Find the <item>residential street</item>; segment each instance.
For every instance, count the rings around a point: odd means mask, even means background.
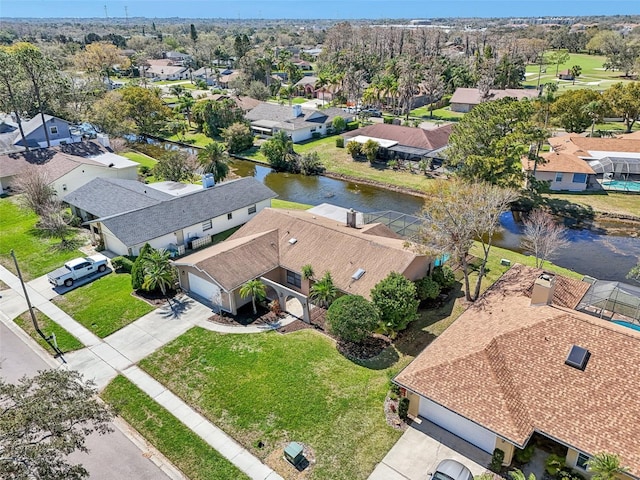
[[[122,424],[118,422],[113,433],[105,436],[93,435],[86,439],[90,454],[76,453],[71,456],[71,461],[83,464],[90,474],[90,478],[99,480],[120,479],[154,480],[159,479],[183,478],[179,476],[166,474],[148,458],[153,454],[146,448],[140,449],[117,427]],[[56,364],[52,359],[50,364],[36,354],[27,344],[0,321],[0,375],[12,383],[24,375],[34,375],[37,371],[50,368]]]

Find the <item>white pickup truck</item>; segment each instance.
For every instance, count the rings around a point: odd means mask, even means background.
[[[98,254],[92,256],[74,259],[66,262],[64,266],[48,274],[47,276],[50,283],[55,286],[62,286],[71,287],[75,281],[92,274],[96,272],[104,272],[107,268],[108,258],[102,255]]]

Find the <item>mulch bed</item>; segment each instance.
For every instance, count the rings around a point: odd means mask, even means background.
[[[291,323],[285,326],[278,328],[276,331],[283,334],[291,333],[297,331],[305,329],[313,329],[314,327],[300,320],[296,320]]]
[[[218,314],[214,314],[207,319],[212,322],[224,325],[235,326],[262,325],[272,324],[278,321],[279,319],[284,317],[284,314],[276,314],[270,311],[258,310],[258,316],[254,316],[252,310],[248,313],[240,311],[234,316],[228,313]]]
[[[402,431],[406,430],[408,427],[408,422],[404,421],[399,417],[398,413],[399,398],[393,399],[388,395],[385,399],[384,406],[384,411],[387,424],[395,429]]]
[[[343,355],[349,358],[361,360],[367,360],[377,356],[391,344],[391,340],[382,335],[375,334],[359,344],[340,340],[337,341],[337,350]]]
[[[141,290],[137,290],[132,292],[133,296],[155,307],[159,307],[165,305],[167,302],[167,298],[172,299],[178,294],[178,290],[172,290],[168,291],[166,295],[163,295],[161,291],[153,291],[149,292]]]

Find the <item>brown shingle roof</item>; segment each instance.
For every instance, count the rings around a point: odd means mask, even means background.
[[[91,159],[65,153],[61,151],[61,147],[54,147],[50,148],[34,150],[0,155],[0,178],[18,175],[23,172],[32,165],[41,166],[45,171],[50,181],[54,181],[80,166],[84,164],[104,167],[103,164]]]
[[[540,172],[555,172],[578,173],[595,174],[594,170],[591,167],[586,161],[579,158],[574,155],[564,153],[550,152],[541,155],[546,161],[546,163],[538,163],[536,170]],[[527,171],[533,171],[534,167],[534,162],[529,160],[525,160],[526,168]]]
[[[361,295],[369,299],[371,289],[392,271],[404,273],[408,270],[425,272],[430,259],[405,247],[405,241],[383,225],[363,230],[351,228],[332,220],[305,212],[266,208],[236,232],[225,242],[184,258],[179,263],[195,264],[226,288],[231,289],[266,271],[261,269],[271,265],[273,247],[270,242],[275,239],[278,266],[300,273],[304,264],[311,264],[320,276],[327,270],[331,273],[336,286],[344,292]],[[260,259],[251,258],[258,249],[254,244],[259,240],[264,243],[259,248],[268,251],[269,255]],[[367,272],[357,281],[350,278],[360,267]],[[247,267],[230,268],[233,263],[249,263]],[[268,233],[272,236],[268,242],[262,237]],[[422,263],[424,268],[413,268]],[[289,243],[295,237],[295,243]]]
[[[576,134],[569,134],[561,136],[548,138],[548,140],[554,151],[568,154],[572,154],[581,157],[590,157],[589,151],[621,152],[636,153],[640,153],[640,138],[631,135],[627,135],[616,138],[606,138],[586,137]]]
[[[360,135],[389,140],[397,141],[400,145],[407,146],[429,150],[435,150],[443,147],[447,145],[453,127],[452,124],[446,125],[435,129],[427,130],[419,128],[387,124],[375,124],[351,131],[344,138],[352,138]]]
[[[514,98],[518,99],[529,98],[536,98],[539,92],[534,89],[490,89],[488,100],[496,100],[504,98]],[[455,103],[477,105],[482,102],[480,91],[476,88],[457,88],[451,98],[450,103]]]
[[[521,447],[536,430],[590,455],[603,451],[617,453],[635,476],[640,475],[640,423],[637,416],[640,409],[640,392],[637,387],[640,381],[640,332],[566,308],[562,304],[573,306],[584,287],[573,281],[559,277],[553,301],[561,305],[531,306],[528,293],[539,271],[517,264],[477,302],[413,361],[396,379],[402,385],[489,429]],[[563,364],[572,345],[578,345],[589,350],[591,356],[584,372]]]

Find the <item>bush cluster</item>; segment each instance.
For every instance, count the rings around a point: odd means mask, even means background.
[[[115,272],[119,272],[126,273],[131,273],[133,266],[133,261],[125,257],[121,256],[117,256],[111,260],[111,264]]]

